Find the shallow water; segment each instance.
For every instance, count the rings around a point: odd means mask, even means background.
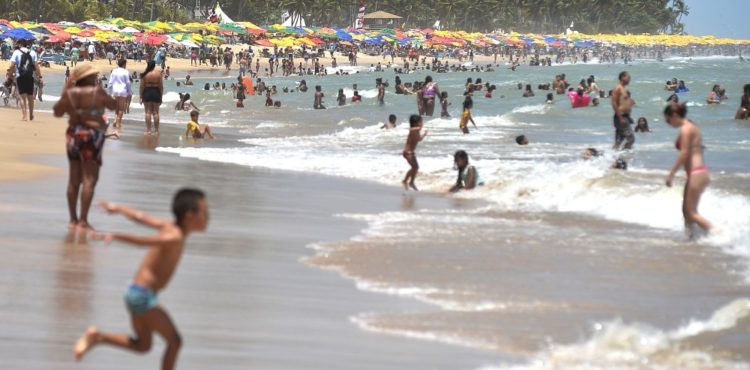
[[[481,199],[479,208],[389,212],[378,214],[339,214],[340,218],[364,221],[366,227],[352,240],[310,245],[318,254],[304,262],[341,272],[364,290],[418,299],[435,306],[430,312],[365,312],[351,317],[352,323],[366,330],[486,349],[526,357],[529,368],[749,368],[750,354],[750,181],[750,123],[733,121],[741,92],[750,64],[727,58],[699,58],[619,65],[570,65],[551,67],[523,67],[515,72],[502,68],[492,73],[453,73],[432,75],[450,96],[452,117],[459,117],[464,83],[470,76],[498,86],[491,100],[476,94],[473,114],[479,127],[469,135],[460,135],[457,118],[425,120],[429,135],[417,150],[422,170],[416,184],[429,191],[445,191],[455,180],[451,154],[460,148],[468,151],[486,186],[456,197]],[[306,78],[310,92],[277,94],[283,109],[263,108],[264,97],[250,97],[243,110],[235,108],[230,93],[179,89],[168,81],[163,123],[183,126],[188,114],[170,111],[177,92],[189,92],[202,111],[201,120],[220,129],[224,140],[194,144],[171,136],[160,138],[157,150],[185,157],[262,169],[301,171],[370,181],[397,186],[407,167],[400,154],[406,136],[408,115],[416,112],[415,97],[395,95],[389,87],[385,107],[375,104],[374,78],[383,77],[393,83],[393,72]],[[690,102],[689,115],[702,129],[712,181],[699,210],[718,227],[715,234],[690,243],[684,235],[680,207],[684,174],[671,190],[662,183],[677,154],[673,146],[676,131],[665,125],[661,113],[668,95],[662,84],[673,77],[684,80],[691,91],[679,97]],[[611,152],[612,114],[606,98],[600,107],[572,110],[565,96],[555,96],[555,105],[544,105],[546,92],[536,91],[537,97],[523,99],[515,84],[548,84],[556,74],[565,73],[570,84],[594,74],[601,89],[611,89],[623,68],[633,75],[630,90],[637,104],[632,117],[647,117],[653,133],[638,134],[634,151],[622,154],[631,164],[627,172],[608,169],[618,154]],[[334,107],[336,91],[342,87],[349,98],[355,82],[364,98],[362,104]],[[705,97],[715,82],[725,87],[731,100],[718,106],[706,106]],[[329,110],[312,110],[312,86],[322,85]],[[196,85],[218,81],[231,83],[232,77],[204,72],[193,74]],[[603,158],[585,163],[580,154],[589,146],[606,152]],[[378,128],[393,112],[401,124],[390,132]],[[272,78],[268,84],[293,88],[300,78]],[[528,135],[531,145],[519,148],[513,140],[518,134]],[[404,82],[424,79],[426,71],[400,76]],[[130,119],[138,119],[142,108],[133,103]]]

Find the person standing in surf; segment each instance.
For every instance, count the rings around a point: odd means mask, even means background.
[[[409,120],[410,128],[405,147],[402,154],[410,166],[402,182],[403,188],[407,191],[410,187],[416,191],[419,191],[415,185],[415,180],[419,167],[416,155],[416,146],[426,137],[428,132],[421,133],[423,126],[423,118],[419,115],[411,115]]]
[[[696,224],[706,231],[712,230],[712,224],[698,213],[698,206],[702,194],[710,183],[708,169],[705,164],[703,155],[704,149],[701,131],[693,122],[686,118],[687,110],[685,103],[677,104],[672,102],[664,111],[665,121],[674,128],[679,129],[679,133],[675,143],[676,148],[679,154],[666,179],[666,185],[671,188],[675,173],[682,167],[686,170],[687,180],[684,189],[682,209],[686,228],[692,234],[692,225]]]
[[[98,82],[98,71],[90,62],[78,66],[72,72],[71,77],[64,87],[59,100],[53,107],[53,112],[56,117],[61,117],[66,113],[69,117],[66,138],[67,157],[69,162],[69,180],[67,190],[67,199],[70,217],[69,228],[93,229],[88,220],[88,213],[92,202],[102,163],[102,154],[105,137],[105,122],[103,117],[106,109],[113,110],[118,106],[116,100],[109,96]],[[76,213],[80,196],[80,214]]]
[[[440,95],[440,91],[436,83],[434,83],[431,76],[427,76],[425,79],[425,83],[421,89],[422,93],[424,115],[432,117],[434,112],[436,98]]]
[[[145,109],[146,135],[151,135],[152,118],[154,126],[154,134],[159,135],[159,123],[160,119],[159,114],[160,105],[162,104],[163,90],[163,80],[160,73],[155,70],[156,64],[154,61],[148,61],[146,70],[141,74],[140,93],[141,101]]]
[[[127,109],[129,99],[132,95],[132,89],[129,71],[126,68],[127,61],[124,58],[117,61],[118,68],[114,69],[110,75],[108,86],[109,93],[117,102],[117,106],[115,112],[114,128],[118,130],[121,128],[123,115]]]
[[[611,101],[614,112],[613,122],[615,129],[615,141],[613,147],[614,150],[619,150],[623,142],[625,142],[623,149],[627,150],[631,149],[635,141],[635,137],[630,126],[634,123],[630,115],[632,110],[633,102],[629,92],[626,88],[629,85],[631,78],[628,72],[624,71],[619,74],[617,86],[613,90],[611,96]]]
[[[205,231],[209,221],[208,205],[204,194],[201,190],[185,188],[178,191],[173,199],[172,206],[174,221],[156,218],[134,209],[104,201],[99,205],[110,214],[120,214],[137,223],[158,230],[154,236],[143,236],[120,233],[94,233],[93,238],[108,243],[114,240],[131,244],[135,246],[148,248],[148,251],[125,293],[124,298],[135,334],[117,334],[101,332],[94,326],[89,327],[84,334],[74,345],[74,356],[79,362],[87,352],[97,345],[105,344],[139,353],[146,353],[151,349],[153,332],[159,334],[167,343],[161,366],[161,370],[171,370],[175,368],[178,353],[182,344],[181,336],[166,310],[158,303],[157,294],[166,287],[175,272],[185,247],[186,240],[191,233]]]
[[[385,87],[383,83],[381,78],[377,78],[376,81],[377,97],[377,101],[379,105],[384,105]]]

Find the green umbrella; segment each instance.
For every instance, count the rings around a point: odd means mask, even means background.
[[[247,34],[247,30],[244,26],[234,23],[225,23],[220,25],[219,29],[221,30],[228,31],[239,34]]]

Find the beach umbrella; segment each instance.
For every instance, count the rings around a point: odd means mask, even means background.
[[[83,31],[82,30],[82,29],[76,26],[72,26],[64,29],[65,32],[72,34],[77,34]]]
[[[165,42],[166,41],[168,37],[163,35],[151,34],[142,41],[146,44],[151,45],[158,46]]]
[[[25,29],[21,28],[15,28],[4,32],[1,36],[5,38],[9,38],[21,40],[36,40],[36,37],[32,33]]]
[[[120,30],[120,32],[124,33],[128,33],[132,34],[133,33],[137,33],[142,32],[137,29],[129,26]]]
[[[31,32],[43,35],[49,35],[53,34],[46,28],[42,26],[38,26],[28,30],[31,31]]]
[[[239,24],[233,23],[224,23],[219,26],[220,31],[221,30],[226,31],[233,33],[240,34],[247,34],[247,28]]]
[[[64,41],[70,40],[71,36],[71,34],[64,31],[59,31],[55,33],[52,36]]]
[[[180,42],[183,45],[187,47],[194,48],[199,46],[198,44],[190,40],[184,40]]]
[[[259,40],[254,40],[254,43],[261,46],[268,47],[272,47],[275,45],[266,39],[257,39]]]

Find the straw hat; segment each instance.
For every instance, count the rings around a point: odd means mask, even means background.
[[[99,70],[92,64],[89,63],[79,64],[79,65],[75,67],[71,73],[71,79],[76,82],[81,80],[92,75],[98,74]]]

